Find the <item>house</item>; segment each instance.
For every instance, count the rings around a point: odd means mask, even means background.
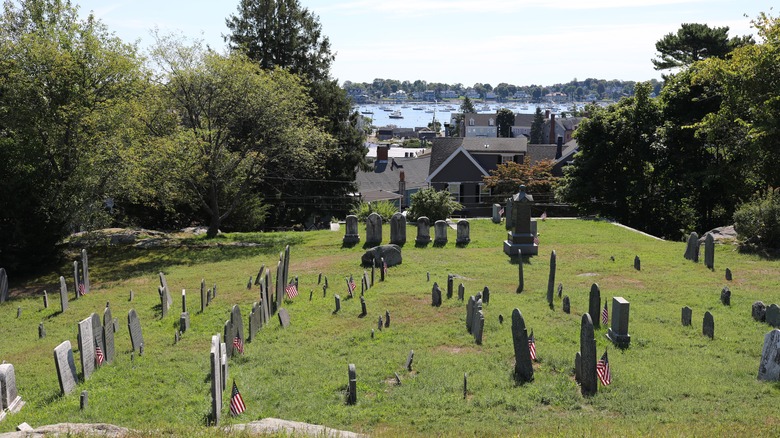
[[[546,138],[550,144],[555,144],[559,135],[562,137],[565,144],[572,140],[574,132],[584,118],[582,117],[576,117],[556,118],[556,115],[548,110],[545,113],[545,123],[543,127],[543,131],[546,135]]]
[[[374,162],[374,168],[368,171],[359,170],[356,174],[356,181],[361,200],[365,202],[382,201],[392,201],[401,209],[409,207],[410,195],[427,186],[426,178],[428,174],[430,155],[426,154],[419,157],[392,157],[388,147],[379,146],[377,150],[377,158]]]
[[[389,99],[394,101],[397,103],[405,102],[406,101],[408,97],[406,92],[402,90],[399,90],[395,92],[389,94]]]
[[[478,137],[497,138],[497,131],[496,114],[489,114],[467,113],[463,118],[461,124],[461,131],[464,135],[464,137]]]
[[[514,137],[518,137],[522,135],[528,137],[530,137],[532,122],[533,124],[534,114],[516,113],[515,116],[514,123],[511,129],[512,135]]]

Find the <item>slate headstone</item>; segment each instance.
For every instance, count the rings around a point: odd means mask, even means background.
[[[430,220],[424,216],[420,216],[417,221],[417,235],[415,241],[416,244],[421,245],[425,245],[431,242],[430,231]]]
[[[286,328],[289,327],[290,323],[290,316],[286,309],[281,307],[278,311],[278,316],[280,324],[282,328]]]
[[[774,329],[765,335],[759,367],[758,376],[758,380],[769,381],[776,381],[780,380],[780,330]]]
[[[367,311],[365,299],[362,295],[360,298],[361,306],[361,314],[358,316],[361,318],[366,316],[367,315]]]
[[[189,330],[190,326],[190,317],[188,312],[182,312],[180,316],[179,323],[179,330],[182,334],[183,333]]]
[[[518,286],[515,293],[519,293],[523,292],[524,286],[524,282],[523,261],[522,252],[520,249],[518,252]]]
[[[414,350],[410,350],[409,355],[408,353],[407,359],[405,363],[405,369],[410,372],[412,371],[412,367],[414,358]]]
[[[104,359],[107,364],[113,363],[115,356],[115,331],[114,322],[110,308],[106,307],[103,313],[103,327]]]
[[[515,358],[515,362],[514,377],[517,382],[522,383],[534,381],[534,372],[532,364],[532,360],[530,354],[527,331],[524,319],[519,309],[515,308],[512,313],[512,335]]]
[[[453,295],[453,293],[454,279],[452,274],[448,274],[447,283],[447,299],[451,299]]]
[[[105,359],[105,345],[103,337],[103,325],[100,317],[96,313],[92,313],[90,316],[91,326],[94,345],[96,347],[100,347],[100,348],[104,355],[104,361]]]
[[[563,312],[569,314],[570,312],[570,300],[568,296],[569,295],[563,297],[562,305],[563,311]]]
[[[7,274],[5,268],[0,268],[0,303],[8,301],[9,297],[9,292],[8,279]]]
[[[75,295],[74,299],[78,299],[80,295],[79,290],[79,284],[83,282],[80,278],[79,268],[78,265],[78,261],[74,261],[73,263],[73,267],[74,289]]]
[[[445,220],[437,220],[434,224],[434,245],[442,246],[447,244],[448,240],[447,233],[449,228]]]
[[[377,325],[377,329],[380,331],[382,331],[383,325],[384,327],[383,321],[381,316],[379,316],[378,319]]]
[[[355,405],[357,401],[357,395],[356,372],[356,368],[354,364],[348,364],[348,382],[347,405]]]
[[[766,323],[775,328],[780,327],[780,307],[776,304],[773,303],[767,307],[765,315],[765,319]]]
[[[563,284],[561,283],[559,283],[557,289],[557,294],[559,299],[562,298],[563,286]]]
[[[588,313],[590,316],[592,323],[596,327],[600,327],[601,302],[600,297],[600,289],[597,283],[593,283],[590,290],[589,299],[589,308]]]
[[[683,326],[690,326],[692,323],[692,310],[690,307],[686,306],[682,308],[681,315],[681,321]]]
[[[500,212],[501,208],[500,204],[493,204],[492,209],[492,222],[496,224],[500,223],[501,221],[501,217]]]
[[[21,398],[18,394],[18,390],[15,378],[15,373],[14,366],[9,363],[2,363],[0,366],[0,414],[4,410],[7,412],[15,413],[19,411],[24,404]]]
[[[731,292],[727,285],[722,289],[721,293],[720,298],[722,304],[730,307]]]
[[[133,351],[139,351],[144,342],[140,321],[138,315],[134,309],[130,309],[128,312],[128,328],[131,340],[131,343]]]
[[[348,245],[354,244],[359,242],[360,238],[358,232],[358,220],[357,216],[353,215],[347,215],[345,222],[345,234],[343,240],[343,244]]]
[[[641,261],[638,255],[636,255],[634,261],[634,269],[638,271],[642,270],[641,269]]]
[[[712,315],[708,310],[704,315],[703,322],[702,331],[704,335],[712,339],[714,338],[714,320]]]
[[[57,373],[60,389],[64,396],[75,390],[77,383],[77,373],[72,348],[70,341],[66,340],[53,349],[55,366]]]
[[[597,362],[596,344],[594,330],[594,326],[592,322],[590,314],[583,314],[581,322],[580,345],[581,362],[580,375],[581,392],[583,396],[591,396],[595,395],[598,389],[597,384],[596,361]]]
[[[390,326],[390,314],[389,310],[386,310],[385,317],[385,325],[384,323],[385,328],[389,328]]]
[[[442,294],[440,289],[437,283],[435,281],[432,288],[432,306],[437,307],[441,306],[442,302]]]
[[[470,243],[470,223],[466,220],[460,220],[457,224],[457,230],[456,245],[466,245]]]
[[[213,335],[210,352],[210,371],[211,385],[210,389],[211,401],[211,405],[210,422],[214,425],[218,427],[221,415],[223,394],[222,389],[222,378],[221,374],[222,370],[220,344],[221,344],[219,335]]]
[[[366,243],[370,245],[376,245],[381,244],[382,240],[382,230],[383,220],[381,216],[376,212],[372,212],[367,218],[366,223]]]
[[[82,249],[81,253],[82,259],[82,282],[84,283],[85,295],[91,291],[91,286],[90,279],[88,258],[86,249]]]
[[[752,304],[752,310],[751,315],[753,319],[760,322],[764,322],[766,319],[766,311],[767,309],[765,304],[761,301],[757,301]]]
[[[483,288],[482,295],[483,304],[489,304],[490,298],[490,291],[488,287],[486,286]]]
[[[43,322],[41,322],[38,327],[39,339],[42,339],[46,337],[46,331]]]
[[[699,254],[699,237],[696,232],[692,232],[689,236],[687,242],[686,249],[684,254],[684,258],[691,261],[698,262]]]
[[[230,317],[232,326],[233,324],[235,335],[243,342],[247,341],[244,332],[243,319],[239,305],[234,305],[231,310],[231,314]],[[226,341],[232,342],[232,339]]]
[[[705,237],[704,248],[705,252],[704,259],[705,266],[710,270],[714,270],[714,249],[715,251],[714,243],[714,239],[712,233],[707,233]]]
[[[466,309],[466,327],[468,332],[471,333],[473,324],[472,325],[473,310],[475,303],[475,296],[470,296],[467,302]]]
[[[49,304],[48,301],[48,296],[47,291],[44,290],[43,297],[44,310],[45,309],[47,309]]]
[[[458,299],[459,301],[463,301],[464,299],[465,289],[463,283],[460,283],[458,287]]]
[[[406,243],[406,217],[402,214],[400,212],[396,212],[390,219],[390,243],[402,246]]]
[[[475,342],[477,345],[481,345],[483,340],[484,322],[485,320],[483,311],[481,309],[476,312],[474,323],[474,330],[473,330]]]
[[[207,301],[206,292],[205,279],[202,279],[200,289],[200,313],[204,313]]]
[[[341,302],[340,297],[337,293],[335,296],[334,294],[335,305],[335,309],[333,312],[333,314],[337,314],[340,310],[341,306]]]
[[[728,268],[726,268],[725,273],[725,279],[728,281],[732,281],[732,273],[730,269]]]
[[[575,372],[575,381],[579,383],[581,380],[581,354],[578,350],[575,354],[574,368]]]
[[[68,307],[68,297],[67,286],[64,277],[60,275],[60,296],[61,312],[65,312]]]
[[[86,380],[90,378],[95,369],[95,348],[94,339],[92,335],[92,318],[89,317],[79,322],[78,327],[78,344],[80,355],[80,361],[83,379]]]
[[[547,301],[549,306],[552,307],[553,305],[553,296],[555,284],[555,280],[557,260],[556,252],[553,250],[550,255],[549,270],[549,274],[547,290]]]

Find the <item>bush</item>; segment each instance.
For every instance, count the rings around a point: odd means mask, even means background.
[[[375,212],[382,217],[383,221],[387,221],[398,211],[398,207],[393,203],[389,201],[376,201],[372,202],[362,202],[352,209],[351,214],[356,215],[359,222],[364,222],[371,213]]]
[[[765,194],[756,194],[752,200],[740,206],[734,214],[734,226],[740,241],[746,244],[770,249],[780,249],[780,189],[774,189],[770,187]]]
[[[407,213],[407,220],[412,221],[416,221],[418,217],[425,216],[432,222],[439,220],[445,220],[450,216],[452,212],[463,208],[462,205],[452,199],[449,192],[445,191],[438,191],[433,188],[425,188],[411,195],[410,200],[411,205]]]

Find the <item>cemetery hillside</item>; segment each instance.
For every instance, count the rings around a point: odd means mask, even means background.
[[[139,237],[134,244],[112,243],[109,237],[72,238],[63,264],[32,277],[11,279],[7,300],[0,305],[0,376],[5,388],[12,388],[24,404],[19,410],[6,409],[0,432],[11,432],[24,422],[34,428],[61,423],[105,423],[129,429],[133,435],[209,436],[254,421],[272,417],[374,436],[646,435],[759,436],[777,428],[780,388],[772,361],[762,362],[765,335],[780,323],[780,267],[777,260],[741,253],[728,243],[665,241],[604,221],[552,219],[533,221],[539,242],[537,256],[510,257],[502,250],[508,227],[487,219],[471,219],[468,227],[431,227],[431,243],[414,243],[428,231],[410,222],[404,226],[405,244],[392,246],[402,232],[395,217],[381,226],[369,220],[336,231],[224,234],[215,239],[179,235]],[[360,263],[372,240],[381,239],[387,272]],[[611,379],[605,387],[592,367],[607,352]],[[231,416],[232,382],[240,391],[246,411]],[[531,336],[535,341],[535,360],[526,346]],[[579,383],[575,377],[575,357],[580,352]],[[511,218],[517,220],[522,208],[515,202]],[[85,294],[77,296],[75,281],[83,284]],[[284,291],[284,278],[298,288]],[[600,322],[606,302],[608,322]],[[348,278],[356,284],[350,299]],[[61,281],[68,301],[61,301]],[[348,243],[353,231],[359,242]]]

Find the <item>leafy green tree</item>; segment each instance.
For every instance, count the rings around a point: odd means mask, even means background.
[[[460,107],[461,112],[464,114],[476,113],[477,112],[471,100],[467,95],[463,100]]]
[[[424,188],[414,193],[410,197],[411,206],[407,211],[407,218],[411,221],[416,221],[419,217],[424,216],[429,218],[431,222],[438,220],[445,220],[456,210],[463,209],[462,205],[455,201],[447,191],[440,191],[430,188]]]
[[[499,137],[507,138],[511,137],[511,129],[514,124],[515,115],[512,111],[506,108],[502,108],[498,110],[496,118],[496,122],[498,129],[498,133]]]
[[[711,28],[707,24],[693,23],[683,23],[676,33],[669,33],[656,43],[656,49],[659,53],[658,58],[652,60],[656,70],[663,70],[680,67],[687,67],[697,61],[712,57],[723,58],[734,49],[753,42],[752,37],[747,36],[728,39],[729,26]]]
[[[484,184],[490,188],[495,202],[503,202],[509,197],[516,193],[519,185],[525,185],[529,194],[539,198],[550,197],[557,179],[552,175],[552,169],[554,162],[550,160],[541,160],[532,166],[527,163],[520,163],[510,162],[499,164],[496,169],[490,171],[490,175],[483,177]]]
[[[529,142],[532,144],[540,144],[544,143],[544,139],[543,130],[545,120],[541,108],[537,106],[535,111],[534,118],[532,122]]]
[[[748,247],[776,250],[780,249],[780,189],[770,187],[763,193],[757,193],[750,201],[739,206],[734,215],[734,226],[743,246]]]
[[[106,199],[118,195],[127,164],[122,158],[123,148],[137,140],[137,127],[132,118],[134,98],[145,83],[140,61],[133,46],[125,44],[108,32],[105,26],[93,17],[79,19],[77,8],[64,0],[23,0],[18,2],[5,2],[0,25],[0,172],[3,176],[3,188],[0,192],[0,265],[10,269],[30,269],[57,256],[55,244],[71,231],[106,226],[112,220],[103,204]]]

